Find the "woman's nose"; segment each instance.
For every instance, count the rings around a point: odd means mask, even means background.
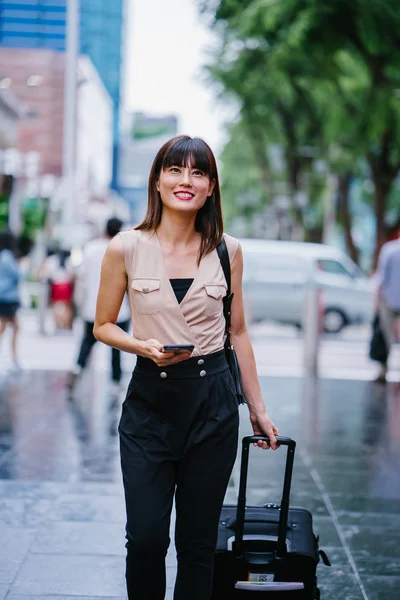
[[[182,170],[181,183],[185,185],[190,185],[191,182],[190,173],[189,169],[186,168]]]

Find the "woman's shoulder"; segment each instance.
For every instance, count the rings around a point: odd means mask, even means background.
[[[138,243],[142,236],[142,232],[139,230],[131,228],[131,229],[119,232],[115,237],[122,243],[122,247],[125,254],[127,253],[130,254],[135,251]]]
[[[117,234],[117,235],[122,239],[123,243],[132,243],[138,239],[141,235],[141,231],[133,228],[130,228],[132,229],[121,231]]]
[[[127,271],[128,271],[138,252],[147,252],[146,244],[151,240],[153,232],[135,229],[134,228],[124,231],[123,231],[116,235],[114,239],[117,239],[120,244],[120,248],[123,254]]]
[[[237,251],[240,246],[239,241],[235,238],[233,236],[229,235],[226,233],[224,233],[224,238],[228,251],[230,259],[230,263],[232,263],[235,257]]]

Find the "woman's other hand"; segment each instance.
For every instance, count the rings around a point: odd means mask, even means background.
[[[158,366],[163,367],[178,363],[188,359],[191,355],[191,352],[188,351],[176,353],[174,352],[163,352],[163,346],[158,340],[154,339],[148,339],[144,344],[142,355],[154,361]]]
[[[270,445],[263,441],[259,441],[254,445],[261,448],[265,449],[269,449],[271,447],[274,451],[279,447],[276,440],[276,435],[279,435],[279,431],[278,429],[271,420],[268,415],[265,411],[259,413],[250,413],[250,419],[253,429],[254,435],[264,435],[268,437],[270,441]]]

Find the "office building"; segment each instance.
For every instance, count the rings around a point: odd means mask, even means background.
[[[0,149],[5,148],[15,147],[17,143],[17,129],[21,108],[21,104],[15,95],[11,91],[7,89],[9,82],[0,76]]]
[[[80,53],[88,56],[99,74],[113,102],[113,132],[114,160],[113,187],[116,187],[117,160],[118,154],[119,117],[120,113],[123,63],[123,25],[126,8],[126,0],[80,0]],[[0,46],[11,48],[31,48],[64,51],[66,46],[67,0],[0,0]],[[4,74],[5,65],[0,62],[0,76]]]
[[[65,54],[46,49],[39,49],[34,52],[28,49],[0,48],[0,64],[7,65],[7,76],[10,90],[17,96],[24,108],[20,119],[16,146],[21,153],[36,152],[40,154],[40,173],[61,177],[63,170],[63,132]],[[112,147],[112,101],[96,70],[87,56],[81,56],[78,61],[78,87],[76,96],[77,112],[76,141],[76,161],[77,177],[89,189],[97,191],[108,187],[111,181]]]
[[[65,50],[66,20],[66,0],[0,0],[0,46],[19,48],[42,48],[56,50]]]

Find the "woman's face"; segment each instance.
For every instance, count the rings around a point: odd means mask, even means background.
[[[160,194],[163,205],[173,210],[189,212],[197,212],[205,203],[208,197],[213,193],[214,183],[210,181],[209,176],[195,167],[171,166],[162,169],[157,184],[157,188]]]

